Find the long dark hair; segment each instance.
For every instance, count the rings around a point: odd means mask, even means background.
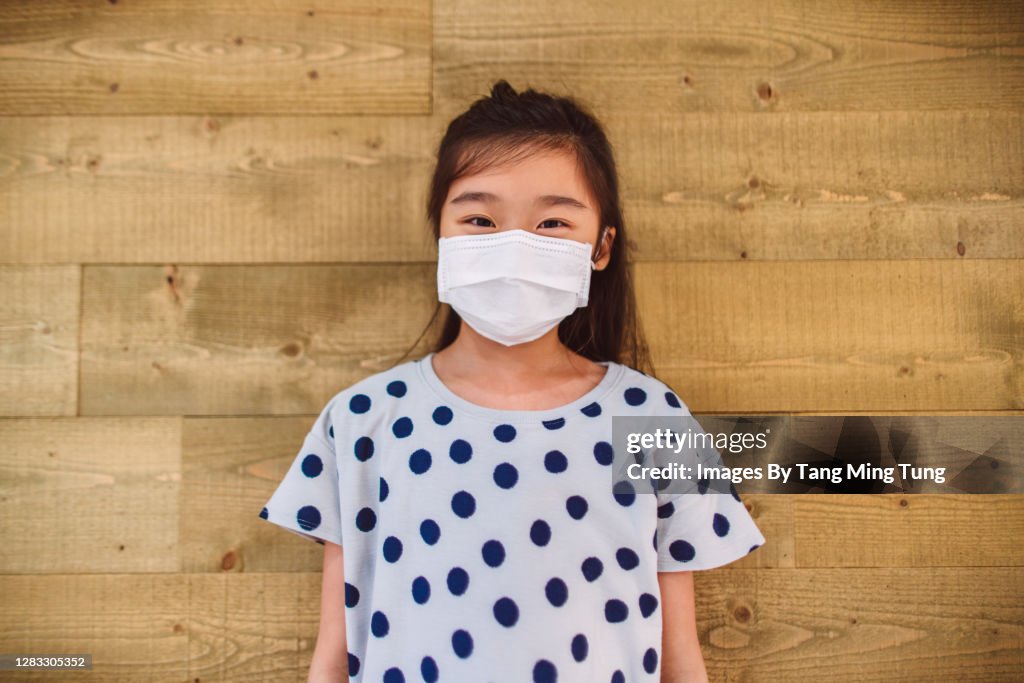
[[[469,109],[451,121],[439,146],[426,209],[435,241],[440,237],[441,210],[453,181],[499,164],[510,163],[539,151],[564,150],[574,155],[599,206],[599,227],[616,226],[616,234],[608,265],[602,270],[592,272],[588,306],[577,309],[558,325],[559,340],[570,349],[593,361],[615,361],[654,376],[654,369],[638,317],[630,259],[633,244],[628,240],[620,203],[618,178],[613,151],[601,125],[586,107],[571,97],[558,97],[528,89],[518,94],[504,78],[494,83],[489,97],[478,98]],[[447,313],[432,348],[438,352],[452,343],[458,335],[461,319],[451,307],[439,302],[420,338],[435,324],[442,306]]]

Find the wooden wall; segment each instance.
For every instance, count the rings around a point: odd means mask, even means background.
[[[321,549],[256,518],[325,400],[351,382],[390,365],[415,339],[433,308],[433,249],[423,213],[432,155],[447,122],[499,79],[582,98],[605,120],[620,163],[626,213],[637,247],[639,292],[659,376],[679,390],[695,413],[1024,413],[1024,6],[1020,2],[696,1],[491,3],[478,0],[210,0],[10,0],[0,4],[0,408],[1,652],[92,652],[97,664],[91,675],[33,673],[18,680],[173,681],[302,681],[316,639]],[[1024,496],[832,496],[750,496],[746,498],[769,543],[748,559],[697,577],[700,638],[712,681],[1017,681],[1024,670]]]

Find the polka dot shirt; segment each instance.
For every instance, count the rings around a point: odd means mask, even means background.
[[[452,393],[434,373],[430,354],[366,378],[334,395],[316,420],[281,483],[261,511],[260,517],[310,540],[344,546],[345,599],[349,673],[352,680],[391,683],[422,681],[522,682],[585,681],[620,683],[659,680],[662,622],[657,572],[710,569],[740,559],[766,541],[732,487],[731,492],[616,494],[611,487],[612,415],[690,415],[686,405],[666,384],[627,366],[609,361],[601,383],[574,402],[552,410],[497,410],[473,404]]]

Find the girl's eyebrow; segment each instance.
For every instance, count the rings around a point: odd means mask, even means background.
[[[544,195],[537,198],[536,204],[547,206],[567,206],[585,210],[590,208],[587,205],[574,198],[560,195]],[[498,196],[488,192],[478,191],[465,191],[454,198],[448,203],[455,204],[477,201],[486,203],[491,202],[500,203],[501,199]]]

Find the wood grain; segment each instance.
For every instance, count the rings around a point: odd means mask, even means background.
[[[358,1],[332,0],[311,5],[300,3],[176,0],[71,4],[59,0],[19,1],[0,4],[0,59],[4,65],[0,70],[0,115],[93,114],[182,114],[243,112],[267,114],[425,114],[430,112],[431,4],[426,0],[380,0],[368,5]]]
[[[0,288],[3,292],[0,302],[0,415],[74,415],[77,411],[81,277],[81,267],[76,265],[51,266],[14,265],[0,267]]]

